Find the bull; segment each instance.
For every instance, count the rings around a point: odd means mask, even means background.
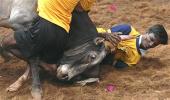
[[[48,59],[48,56],[52,56],[47,54],[45,55],[40,57],[36,57],[32,59],[26,58],[23,57],[20,52],[16,47],[3,47],[3,49],[7,50],[16,56],[20,58],[25,60],[28,64],[27,70],[25,72],[18,80],[7,88],[8,91],[16,91],[23,83],[23,82],[27,80],[30,74],[32,75],[32,91],[31,91],[33,98],[41,98],[42,89],[41,88],[39,76],[39,71],[38,66],[40,66],[51,73],[55,75],[59,80],[68,81],[76,81],[82,79],[82,77],[91,78],[95,78],[97,79],[99,75],[99,63],[103,60],[106,55],[107,51],[102,43],[97,43],[104,40],[103,38],[97,38],[98,36],[95,26],[91,20],[90,19],[87,12],[83,12],[79,13],[75,11],[74,13],[73,11],[73,17],[71,24],[70,37],[66,46],[66,48],[65,52],[63,56],[60,60],[56,61],[55,59]],[[7,13],[11,16],[7,17],[2,16],[2,18],[0,21],[0,26],[11,28],[15,30],[23,29],[27,29],[31,24],[31,23],[37,15],[35,11],[36,5],[36,0],[16,0],[10,1],[2,0],[2,4],[6,3],[7,1],[9,6]],[[10,39],[9,38],[14,34],[11,34],[7,37],[3,38],[2,45],[4,44],[4,41],[9,41]],[[0,15],[3,15],[5,10],[1,8],[0,11]]]
[[[95,44],[94,40],[97,36],[97,32],[94,25],[90,19],[86,11],[81,13],[74,12],[72,21],[69,41],[66,47],[66,51],[63,56],[59,61],[54,60],[53,62],[50,58],[50,61],[47,56],[40,57],[36,57],[31,59],[23,57],[18,49],[15,47],[9,48],[11,47],[2,47],[6,50],[10,52],[16,56],[28,62],[28,66],[26,71],[15,83],[10,86],[10,87],[6,89],[10,91],[16,90],[16,89],[21,86],[16,86],[16,83],[21,80],[26,80],[31,72],[32,78],[32,91],[31,91],[33,98],[41,98],[41,91],[42,91],[40,83],[38,66],[42,66],[45,69],[49,69],[47,70],[54,73],[54,74],[58,79],[66,81],[75,80],[79,79],[79,76],[83,75],[87,77],[96,77],[98,76],[98,65],[106,55],[106,51],[103,44],[97,45]],[[30,22],[34,19],[36,15],[35,10],[36,3],[35,0],[25,0],[24,3],[19,0],[13,0],[9,1],[9,3],[14,8],[10,8],[9,12],[11,12],[9,17],[8,18],[4,18],[0,21],[0,25],[5,27],[9,27],[15,30],[26,28],[30,25]],[[2,43],[3,46],[6,43],[3,41],[11,41],[9,38],[14,34],[10,34],[10,36],[4,37]],[[85,71],[90,70],[93,69],[97,74],[85,73]],[[30,7],[31,3],[33,3],[33,7]],[[18,7],[14,6],[15,4],[16,2]],[[27,4],[24,7],[23,4]],[[88,74],[92,75],[88,76]],[[4,1],[1,2],[4,3]],[[21,5],[22,2],[22,7]],[[25,9],[20,9],[23,8]]]

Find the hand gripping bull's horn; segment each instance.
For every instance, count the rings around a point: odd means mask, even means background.
[[[101,50],[92,61],[93,62],[91,62],[84,64],[80,64],[82,65],[72,67],[68,72],[68,80],[69,80],[75,76],[79,75],[80,74],[86,70],[89,69],[94,66],[100,63],[105,57],[107,53],[106,48],[105,50],[104,44],[100,44],[103,45],[99,48],[101,48]]]

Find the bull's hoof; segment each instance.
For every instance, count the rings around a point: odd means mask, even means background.
[[[31,91],[32,99],[33,100],[42,100],[42,90],[40,89],[36,89],[38,90],[33,90]]]

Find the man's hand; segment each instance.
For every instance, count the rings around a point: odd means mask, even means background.
[[[114,47],[117,47],[118,44],[121,40],[120,36],[116,33],[106,33],[105,36],[105,40],[109,41]]]
[[[115,49],[116,49],[118,44],[121,40],[120,36],[118,34],[120,33],[103,33],[98,35],[102,37],[105,39],[105,45],[107,49],[111,52],[115,51]]]
[[[110,42],[113,46],[117,46],[117,45],[121,40],[120,35],[119,37],[118,33],[103,33],[99,35],[105,39],[105,40]]]

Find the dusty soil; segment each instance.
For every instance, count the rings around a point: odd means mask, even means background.
[[[170,100],[170,50],[169,52],[170,46],[168,45],[164,46],[158,46],[157,48],[151,49],[141,61],[135,67],[119,70],[116,69],[111,66],[102,66],[101,78],[100,82],[84,86],[83,87],[78,85],[72,84],[65,84],[58,82],[54,81],[47,77],[44,78],[42,83],[44,100]],[[93,20],[97,26],[104,27],[108,28],[115,24],[123,23],[127,23],[132,24],[136,29],[142,33],[151,25],[158,23],[163,24],[166,28],[169,33],[170,31],[170,1],[168,0],[99,0],[92,9],[90,15]],[[30,92],[30,88],[31,86],[30,81],[23,86],[19,91],[12,93],[8,93],[4,90],[13,82],[24,72],[26,64],[22,61],[18,59],[14,58],[10,62],[4,63],[2,58],[0,65],[0,100],[26,100],[31,97]],[[109,84],[113,84],[116,88],[113,92],[106,92],[105,87]],[[116,10],[112,12],[108,11],[108,6],[112,4],[116,5]],[[3,33],[7,32],[9,30],[0,27],[0,32]]]

